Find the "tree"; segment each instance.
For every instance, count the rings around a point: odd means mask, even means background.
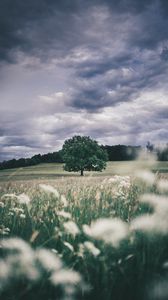
[[[73,171],[77,172],[80,171],[81,175],[82,177],[83,175],[85,170],[90,171],[101,171],[106,168],[106,162],[108,158],[106,151],[101,148],[98,144],[97,141],[93,140],[88,136],[75,136],[65,141],[62,150],[62,156],[65,164],[64,169],[70,172]]]

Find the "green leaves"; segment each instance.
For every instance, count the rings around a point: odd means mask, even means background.
[[[83,175],[83,171],[85,170],[90,171],[100,171],[106,168],[106,162],[108,158],[106,152],[98,145],[97,141],[91,139],[90,137],[86,136],[75,136],[65,141],[62,149],[62,153],[63,159],[65,163],[64,169],[71,172],[71,171],[75,171],[76,172],[81,171],[81,175]]]

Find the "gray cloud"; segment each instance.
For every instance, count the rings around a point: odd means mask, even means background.
[[[73,14],[77,11],[78,5],[78,1],[75,0],[71,1],[58,1],[48,0],[26,1],[17,0],[13,1],[7,0],[1,0],[0,5],[0,31],[1,37],[0,56],[1,60],[5,60],[10,62],[15,59],[14,52],[21,51],[31,53],[41,57],[45,56],[45,50],[51,46],[53,39],[57,39],[57,43],[66,33],[66,37],[68,40],[68,35],[73,29],[68,27],[67,22],[72,24]]]
[[[160,0],[155,1],[147,0],[142,1],[136,0],[104,1],[98,0],[91,1],[73,0],[56,1],[52,0],[42,0],[34,1],[32,0],[25,2],[18,0],[13,1],[9,0],[1,0],[0,19],[0,56],[1,60],[11,61],[14,60],[16,52],[21,51],[25,53],[30,53],[43,59],[47,59],[46,50],[51,51],[51,55],[56,52],[60,57],[75,46],[87,42],[86,37],[83,31],[83,25],[82,20],[90,23],[92,20],[86,17],[91,9],[98,6],[106,7],[112,11],[113,16],[116,15],[122,17],[122,15],[131,16],[138,16],[139,23],[135,31],[134,25],[131,30],[135,32],[132,42],[145,47],[153,46],[164,39],[168,38],[168,34],[166,29],[167,21],[164,17],[168,10],[166,1]],[[87,24],[86,22],[85,29]]]
[[[167,112],[168,72],[167,68],[168,56],[168,4],[166,0],[103,0],[57,0],[30,0],[26,2],[21,0],[0,0],[0,100],[1,104],[0,123],[0,136],[1,150],[0,159],[32,155],[39,152],[43,153],[55,150],[60,147],[65,139],[75,134],[81,134],[90,135],[103,143],[115,144],[120,143],[145,144],[148,139],[153,142],[166,141],[165,129],[168,116]]]

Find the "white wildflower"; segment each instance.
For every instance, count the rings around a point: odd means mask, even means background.
[[[83,231],[85,234],[90,236],[92,233],[90,226],[86,224],[85,223],[82,227]]]
[[[17,196],[17,197],[20,204],[24,204],[28,205],[31,201],[31,200],[28,195],[27,195],[24,193],[21,194]]]
[[[10,269],[10,276],[16,279],[24,277],[30,280],[34,280],[38,279],[40,275],[34,264],[33,259],[34,255],[33,251],[26,242],[18,238],[10,238],[12,239],[8,239],[1,241],[1,248],[5,250],[6,256],[5,260]]]
[[[2,227],[0,229],[0,234],[4,235],[8,235],[10,233],[10,229],[9,228],[2,225]]]
[[[85,248],[92,253],[93,256],[98,256],[100,254],[100,250],[96,247],[95,246],[92,242],[88,241],[85,241],[84,244]]]
[[[168,180],[162,179],[160,179],[157,183],[157,187],[159,191],[164,192],[168,192]]]
[[[68,204],[66,197],[63,195],[61,195],[61,202],[65,208],[66,206],[67,208]]]
[[[107,243],[111,244],[115,247],[119,246],[120,242],[127,237],[128,233],[128,228],[127,224],[122,221],[122,220],[114,218],[115,219],[109,219],[99,219],[90,225],[90,233],[88,230],[89,235],[96,239],[98,239],[102,240]]]
[[[71,215],[69,212],[62,211],[58,211],[57,214],[57,215],[67,219],[71,219],[72,216]]]
[[[9,250],[11,251],[15,251],[24,253],[25,252],[29,252],[30,246],[29,248],[28,244],[21,239],[17,238],[9,238],[11,239],[6,239],[1,241],[0,244],[1,247],[9,251]]]
[[[101,196],[101,192],[99,191],[97,191],[95,196],[95,200],[98,201],[100,200]]]
[[[126,175],[128,176],[124,176],[125,180],[130,181],[131,180],[130,176]]]
[[[55,195],[56,198],[59,198],[59,192],[53,187],[49,185],[43,184],[39,184],[39,187],[44,191],[47,193],[51,193]]]
[[[22,219],[25,219],[26,218],[25,214],[21,214],[18,216]]]
[[[108,180],[108,183],[110,183],[112,188],[111,193],[112,191],[112,197],[115,198],[119,198],[125,200],[128,195],[129,190],[131,186],[130,176],[122,176],[116,175],[114,176]]]
[[[24,280],[28,280],[28,284],[33,281],[38,282],[38,280],[44,280],[44,274],[47,272],[50,276],[49,280],[55,287],[59,286],[63,286],[64,295],[64,299],[72,299],[73,295],[75,292],[77,284],[82,284],[81,277],[77,272],[70,270],[65,269],[60,258],[50,251],[45,249],[33,250],[27,243],[20,239],[16,238],[1,240],[0,244],[0,248],[4,251],[5,255],[2,261],[0,258],[0,291],[4,292],[8,290],[15,284],[17,285]]]
[[[63,224],[65,229],[68,233],[73,235],[75,237],[78,233],[79,235],[80,231],[78,227],[75,222],[71,221],[67,221],[69,222],[66,222]]]
[[[124,179],[125,180],[123,180],[119,183],[119,187],[122,188],[124,188],[129,189],[130,187],[130,181],[128,181]]]
[[[130,176],[122,176],[116,175],[108,179],[108,183],[110,183],[117,184],[121,182],[125,185],[126,183],[129,184],[130,182]]]
[[[163,234],[167,234],[168,228],[168,222],[167,218],[168,210],[168,198],[166,197],[153,194],[146,194],[141,197],[141,201],[147,203],[149,203],[154,208],[154,212],[152,214],[148,214],[135,218],[131,223],[131,230],[140,230],[149,233],[154,232],[152,233]]]
[[[163,216],[167,214],[168,212],[168,197],[164,196],[162,196],[154,194],[145,194],[140,198],[141,202],[148,203],[154,207],[155,211],[156,212],[161,215]]]
[[[147,215],[143,215],[136,218],[131,222],[130,229],[134,231],[139,230],[147,232],[149,232],[149,233],[153,231],[153,232],[157,232],[161,229],[158,226],[157,221],[158,221],[156,216],[154,215],[153,215],[145,214]]]
[[[67,242],[62,243],[72,252],[74,252],[74,247],[69,243]]]
[[[51,282],[55,285],[76,285],[80,283],[81,279],[80,275],[77,272],[69,270],[62,269],[62,270],[58,271],[60,272],[55,272],[51,277]]]
[[[8,215],[9,216],[14,216],[14,213],[13,212],[9,212]]]
[[[153,185],[154,184],[156,179],[155,174],[152,173],[152,172],[145,170],[139,170],[139,171],[135,173],[135,176],[143,181],[149,185]]]
[[[24,210],[23,209],[18,207],[15,207],[11,209],[11,212],[13,212],[17,214],[22,213],[24,213]]]
[[[61,269],[62,265],[62,263],[60,259],[56,256],[55,255],[55,254],[48,250],[43,249],[39,249],[41,250],[36,251],[36,256],[37,261],[39,261],[43,268],[47,270],[48,271],[55,271]]]
[[[113,177],[109,178],[108,183],[114,183],[118,182],[119,177],[116,175]]]

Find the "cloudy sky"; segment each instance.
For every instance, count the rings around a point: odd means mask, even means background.
[[[29,157],[35,154],[52,152],[60,149],[65,139],[77,134],[88,135],[102,143],[111,145],[118,144],[145,145],[148,140],[155,144],[163,144],[168,142],[167,126],[168,122],[168,10],[168,0],[31,0],[27,1],[19,0],[0,0],[0,160],[23,157]]]

